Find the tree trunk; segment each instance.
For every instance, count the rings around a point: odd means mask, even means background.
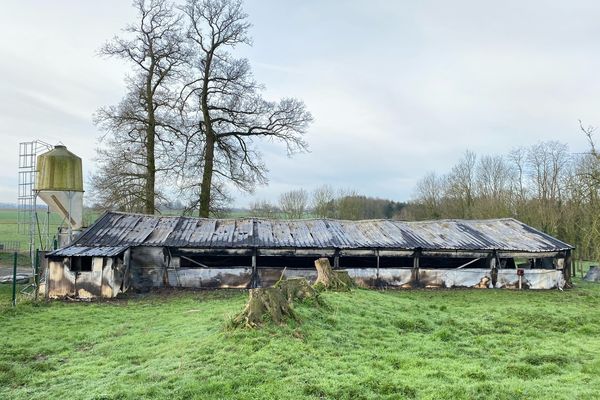
[[[200,189],[200,196],[199,217],[208,219],[210,211],[210,202],[212,181],[214,158],[214,139],[211,134],[207,135],[203,172],[203,176]]]
[[[212,122],[210,114],[208,110],[208,97],[209,79],[211,68],[213,53],[212,49],[207,54],[206,59],[201,98],[200,100],[206,137],[206,144],[204,161],[203,176],[200,189],[200,194],[199,217],[208,218],[210,211],[210,205],[214,159],[214,149],[216,138],[212,126]]]
[[[155,176],[156,172],[155,157],[155,146],[156,122],[154,112],[154,107],[152,87],[152,78],[150,75],[146,82],[146,103],[148,118],[148,123],[146,131],[146,176],[144,202],[144,212],[147,214],[154,214],[155,210]],[[152,64],[153,69],[154,64]]]
[[[318,290],[349,290],[356,285],[355,284],[346,271],[334,271],[331,267],[328,258],[322,258],[315,260],[315,265],[318,275],[314,285],[313,286]]]
[[[284,294],[279,288],[273,287],[269,288],[249,289],[249,299],[244,310],[230,321],[230,325],[235,328],[242,327],[254,328],[260,325],[268,319],[279,325],[287,316],[293,319],[297,318],[290,303]]]
[[[155,175],[156,173],[154,147],[155,149],[154,130],[149,128],[149,130],[146,144],[147,160],[145,191],[144,202],[145,200],[144,212],[147,214],[154,214],[155,210]]]

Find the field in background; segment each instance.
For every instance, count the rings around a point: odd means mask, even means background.
[[[13,262],[13,253],[17,248],[19,253],[18,262],[19,266],[30,266],[29,249],[29,234],[18,233],[18,211],[15,209],[0,209],[0,266],[10,266]],[[63,220],[58,214],[50,213],[50,230],[51,238],[55,235],[58,227],[62,224]],[[92,223],[101,213],[91,210],[84,210],[84,221],[88,224]],[[41,249],[43,247],[39,243],[39,232],[36,231],[36,239],[37,243],[36,247]],[[46,220],[46,213],[41,211],[38,214],[38,218]],[[45,238],[45,232],[41,232],[43,237]]]
[[[375,291],[357,290],[350,293],[326,293],[324,297],[329,307],[296,306],[303,322],[257,330],[225,331],[225,319],[243,308],[248,293],[230,290],[133,295],[127,299],[92,303],[57,302],[19,305],[16,310],[9,309],[10,285],[0,285],[0,335],[2,342],[0,356],[0,398],[23,399],[72,398],[109,399],[165,398],[172,399],[273,399],[322,398],[353,399],[596,399],[600,389],[600,307],[600,285],[576,281],[577,288],[564,291],[456,290]]]

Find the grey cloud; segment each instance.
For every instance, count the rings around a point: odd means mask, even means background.
[[[254,46],[240,51],[252,61],[257,79],[265,84],[267,97],[295,96],[304,99],[316,120],[307,135],[312,152],[287,159],[282,148],[273,144],[260,144],[269,171],[270,186],[257,189],[255,197],[276,200],[280,192],[300,186],[310,189],[325,183],[342,188],[354,188],[366,194],[405,200],[410,198],[415,180],[430,170],[447,171],[468,148],[479,153],[505,153],[513,147],[550,139],[568,142],[573,151],[582,151],[587,146],[576,125],[579,118],[590,124],[600,125],[600,79],[596,78],[600,65],[600,4],[595,1],[505,1],[501,2],[461,1],[335,1],[331,0],[283,1],[247,0],[246,7],[253,25]],[[94,56],[99,44],[116,34],[132,15],[128,2],[113,0],[95,4],[64,0],[55,2],[42,13],[34,3],[10,1],[7,13],[0,17],[0,33],[15,39],[0,43],[0,52],[11,55],[0,67],[0,74],[11,77],[10,84],[0,83],[0,133],[5,144],[0,150],[0,170],[16,172],[17,142],[23,138],[61,140],[84,158],[87,171],[91,170],[97,129],[91,124],[91,115],[98,106],[117,103],[123,92],[124,65]],[[10,173],[2,172],[0,186],[0,201],[10,201]],[[246,205],[253,197],[235,193],[238,205]]]

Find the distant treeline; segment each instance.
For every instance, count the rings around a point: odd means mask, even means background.
[[[566,144],[552,141],[544,142],[528,147],[519,147],[505,155],[488,155],[478,156],[468,150],[462,159],[446,174],[429,173],[420,180],[416,187],[414,200],[402,210],[401,217],[407,219],[470,218],[486,218],[513,217],[571,244],[577,246],[577,256],[587,259],[600,259],[600,158],[592,140],[593,129],[585,129],[592,150],[583,154],[571,154]]]
[[[310,193],[304,189],[293,190],[282,194],[277,205],[265,200],[255,201],[250,207],[250,214],[255,217],[296,219],[310,217],[356,220],[361,219],[389,219],[398,217],[406,204],[390,200],[370,197],[351,191],[335,191],[330,185],[324,185]]]

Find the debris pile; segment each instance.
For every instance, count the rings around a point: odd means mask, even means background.
[[[586,281],[593,282],[600,282],[600,267],[596,266],[590,266],[590,267],[583,279]]]

